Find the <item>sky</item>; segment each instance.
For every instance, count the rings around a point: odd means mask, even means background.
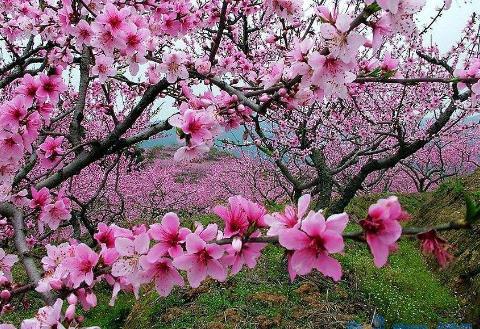
[[[461,32],[468,17],[470,17],[473,12],[480,14],[480,0],[473,0],[469,1],[461,0],[452,0],[452,7],[447,11],[436,21],[428,35],[432,36],[424,39],[428,42],[431,40],[438,45],[441,52],[445,52],[458,40],[458,36]],[[444,0],[426,0],[426,5],[418,15],[418,18],[420,25],[428,25],[436,14],[435,9],[442,6]]]

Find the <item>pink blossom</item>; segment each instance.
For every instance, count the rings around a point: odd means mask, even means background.
[[[355,57],[360,46],[364,43],[365,39],[360,33],[353,31],[349,31],[350,25],[353,20],[350,16],[344,14],[340,14],[336,17],[336,21],[334,25],[327,23],[321,25],[321,33],[324,38],[327,39],[327,43],[331,56],[338,58],[345,63],[350,63]]]
[[[224,235],[225,238],[229,238],[236,235],[242,236],[247,230],[249,226],[249,222],[245,213],[242,207],[242,196],[237,196],[228,198],[229,207],[217,206],[212,210],[225,222]]]
[[[214,119],[209,112],[203,111],[197,111],[188,109],[182,114],[178,114],[170,118],[169,122],[172,126],[180,128],[183,132],[189,136],[189,142],[194,144],[198,144],[208,140],[211,140],[213,137],[212,131],[216,130],[215,129],[216,123]]]
[[[153,279],[155,282],[155,286],[157,291],[160,296],[168,296],[175,285],[176,286],[184,286],[184,281],[181,275],[180,275],[170,259],[162,257],[159,257],[153,261],[144,256],[140,260],[140,264],[143,271],[142,276],[146,278],[147,282]]]
[[[83,310],[87,311],[92,308],[96,306],[97,306],[97,298],[94,292],[89,288],[81,288],[76,291],[76,294],[80,303],[82,306]]]
[[[208,242],[214,240],[217,236],[219,231],[218,230],[218,225],[214,223],[209,224],[205,227],[199,222],[195,222],[195,228],[194,233],[196,234],[206,242]]]
[[[31,112],[28,116],[24,121],[25,125],[22,133],[21,134],[25,148],[30,152],[32,152],[31,144],[37,139],[41,125],[42,125],[42,121],[38,112]]]
[[[48,244],[45,246],[47,253],[47,255],[43,257],[41,261],[44,271],[48,272],[55,271],[60,277],[63,273],[64,269],[62,265],[63,261],[68,258],[74,256],[75,247],[70,245],[69,243],[63,243],[56,246]]]
[[[400,238],[402,230],[399,220],[405,217],[405,214],[402,210],[397,198],[393,196],[386,199],[381,199],[375,204],[370,206],[367,219],[361,221],[360,223],[366,235],[367,242],[374,257],[374,265],[381,268],[387,261],[390,248],[394,246],[397,240]]]
[[[47,75],[41,72],[40,76],[40,85],[37,91],[36,95],[45,101],[48,97],[51,102],[56,103],[58,102],[60,94],[65,91],[66,91],[66,87],[61,76],[59,75]]]
[[[421,243],[421,249],[424,254],[431,254],[435,256],[438,262],[442,268],[446,267],[453,257],[447,250],[452,247],[447,243],[447,241],[438,236],[435,230],[430,230],[430,231],[418,234],[417,236]]]
[[[114,59],[110,57],[104,55],[100,55],[95,57],[95,64],[92,69],[92,73],[95,75],[98,75],[100,83],[104,83],[106,81],[107,77],[114,76],[117,74],[116,70],[114,66]]]
[[[179,269],[187,271],[187,277],[190,284],[193,288],[198,287],[202,281],[206,279],[209,276],[219,281],[224,281],[226,278],[226,270],[219,261],[225,252],[221,246],[214,244],[207,244],[199,235],[192,233],[186,237],[186,254],[175,258],[173,261],[174,266]]]
[[[255,267],[258,259],[261,255],[261,251],[266,247],[266,243],[245,243],[240,245],[242,246],[238,249],[233,246],[228,246],[226,250],[227,254],[222,258],[221,262],[227,266],[231,266],[231,274],[234,275],[240,271],[244,265],[251,269]],[[253,237],[256,237],[260,235],[259,233],[250,235]]]
[[[181,244],[185,242],[186,236],[192,232],[189,229],[180,227],[180,221],[178,217],[175,213],[169,212],[162,219],[161,224],[155,224],[151,225],[149,232],[150,237],[159,242],[150,249],[148,256],[149,260],[152,261],[168,253],[171,257],[177,257],[184,253]]]
[[[166,78],[169,83],[175,83],[179,79],[184,79],[188,78],[188,72],[185,66],[186,58],[185,54],[182,52],[178,52],[174,53],[165,53],[162,58],[162,64],[159,65],[159,71],[166,74]]]
[[[63,136],[55,137],[48,136],[42,144],[38,148],[37,152],[41,161],[42,166],[48,169],[55,167],[61,160],[63,153],[62,145],[64,138]]]
[[[40,308],[34,318],[22,321],[21,325],[21,329],[39,329],[62,328],[63,326],[61,323],[61,315],[63,300],[57,299],[53,306],[47,306]]]
[[[190,161],[195,158],[202,154],[203,154],[209,151],[211,149],[204,143],[200,143],[202,144],[192,144],[181,147],[175,152],[174,157],[175,161]]]
[[[9,126],[14,132],[19,126],[21,121],[26,117],[27,113],[27,105],[25,102],[25,98],[21,96],[18,96],[13,99],[4,105],[0,107],[0,118],[2,126]]]
[[[265,220],[265,215],[267,214],[267,210],[261,205],[241,197],[240,201],[242,208],[246,215],[248,221],[251,225],[255,225],[256,228],[263,228],[268,226]]]
[[[43,208],[46,205],[51,202],[51,197],[50,192],[48,188],[44,187],[37,191],[34,187],[33,188],[32,186],[31,191],[32,198],[29,205],[31,209],[39,208]]]
[[[139,28],[134,24],[132,23],[127,25],[127,26],[121,34],[121,37],[125,43],[125,47],[124,51],[127,56],[130,56],[136,53],[140,56],[144,55],[146,50],[145,47],[146,40],[150,34],[148,29],[143,28]]]
[[[93,270],[97,264],[99,257],[91,248],[82,243],[75,247],[74,256],[69,258],[64,261],[65,267],[69,274],[69,278],[72,283],[74,288],[78,288],[83,281],[88,285],[92,284],[94,279],[94,275]]]
[[[6,254],[6,253],[1,247],[0,250],[0,270],[7,279],[11,281],[12,279],[11,273],[11,269],[13,266],[18,260],[18,256],[17,256],[13,254]]]
[[[134,278],[138,271],[139,267],[139,257],[148,253],[150,240],[146,232],[135,237],[133,240],[128,238],[120,237],[115,240],[115,248],[121,257],[112,265],[112,275],[119,277],[124,276],[128,278]]]
[[[56,230],[59,226],[62,221],[70,220],[71,214],[70,200],[66,198],[61,198],[53,203],[48,204],[43,207],[39,217],[39,221],[40,229],[43,230],[43,224],[47,224],[51,230]]]
[[[284,59],[282,59],[276,63],[268,69],[267,68],[267,73],[263,76],[262,80],[264,87],[264,88],[268,88],[281,81],[284,69]]]
[[[116,6],[111,3],[107,3],[104,8],[102,13],[97,16],[95,21],[96,23],[105,25],[108,30],[114,35],[119,33],[127,28],[127,21],[125,18],[129,16],[131,12],[129,8],[125,7],[119,10],[118,10]]]
[[[36,96],[36,93],[40,85],[40,83],[37,78],[36,78],[29,74],[26,74],[21,81],[21,84],[18,86],[17,91],[19,94],[24,96],[24,100],[27,106],[31,106]]]
[[[197,59],[195,62],[195,68],[200,74],[207,75],[210,73],[211,67],[211,62],[207,59]]]
[[[310,194],[306,194],[299,198],[297,208],[290,206],[285,207],[285,210],[283,214],[278,213],[274,213],[271,215],[266,214],[264,218],[266,223],[270,227],[267,233],[268,236],[273,236],[278,235],[280,231],[284,229],[298,227],[300,224],[300,222],[307,211],[311,198]]]
[[[383,37],[386,36],[390,35],[392,32],[391,24],[390,15],[384,15],[380,17],[380,19],[373,23],[372,24],[373,32],[372,47],[374,51],[378,50],[383,40]]]
[[[111,226],[107,226],[107,225],[103,223],[99,223],[98,225],[97,232],[94,236],[95,240],[101,245],[105,245],[108,248],[114,248],[115,246],[115,239],[114,230]]]
[[[6,132],[2,133],[0,130],[0,148],[2,151],[2,156],[0,159],[0,163],[16,162],[23,156],[24,146],[22,138],[20,135]]]
[[[279,233],[279,241],[281,245],[290,250],[295,250],[290,260],[292,269],[296,273],[300,275],[305,275],[315,268],[322,273],[336,281],[340,280],[342,274],[340,262],[328,255],[335,253],[343,252],[344,244],[342,234],[345,227],[348,221],[348,216],[345,214],[330,216],[326,222],[321,212],[315,213],[311,212],[306,219],[302,221],[301,228],[296,227],[283,230]]]
[[[78,23],[75,27],[73,31],[73,33],[76,37],[78,47],[79,46],[86,45],[90,45],[93,36],[93,32],[90,26],[86,21],[82,19]]]

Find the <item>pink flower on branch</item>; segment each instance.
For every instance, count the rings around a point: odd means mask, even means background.
[[[402,209],[397,197],[393,196],[386,199],[381,199],[375,204],[370,206],[367,219],[360,221],[360,223],[365,233],[367,242],[374,257],[374,266],[381,267],[386,264],[390,250],[396,246],[396,242],[400,237],[402,232],[402,228],[399,221],[405,219],[407,214]]]
[[[190,233],[186,238],[186,254],[175,258],[173,261],[174,266],[179,269],[187,271],[187,277],[190,284],[193,288],[198,287],[202,281],[206,279],[209,276],[219,281],[224,281],[227,275],[226,271],[222,264],[219,261],[224,253],[224,248],[215,244],[207,244],[201,237],[194,233]]]
[[[169,212],[162,219],[161,224],[152,224],[148,233],[152,239],[158,241],[150,250],[148,254],[148,260],[155,260],[160,257],[165,255],[167,253],[172,257],[177,257],[183,254],[183,250],[181,246],[185,241],[186,236],[192,232],[189,229],[180,227],[180,221],[178,217],[175,213]]]
[[[149,256],[148,258],[144,256],[140,258],[140,265],[142,269],[142,276],[146,282],[151,282],[149,281],[154,280],[156,289],[160,296],[168,296],[172,290],[174,286],[184,286],[184,280],[177,270],[173,265],[172,260],[163,257],[159,257],[152,261]]]
[[[287,229],[297,227],[301,224],[300,223],[307,211],[310,203],[311,197],[308,193],[299,198],[297,208],[290,206],[285,207],[284,213],[274,213],[271,215],[265,215],[264,219],[267,225],[270,227],[266,235],[273,236],[278,235],[283,229]]]
[[[179,79],[184,79],[188,78],[188,72],[185,66],[186,60],[186,55],[182,52],[178,52],[174,53],[165,53],[162,58],[162,62],[159,66],[159,71],[166,74],[166,78],[169,83],[175,83]]]
[[[75,246],[74,256],[66,259],[64,262],[65,269],[69,274],[69,278],[72,283],[74,288],[78,288],[83,281],[88,285],[92,284],[94,279],[94,275],[93,270],[97,264],[99,257],[92,249],[83,243]]]
[[[291,269],[297,274],[304,275],[310,272],[314,268],[335,281],[339,281],[342,275],[340,262],[330,256],[330,254],[343,252],[344,244],[342,234],[345,227],[348,221],[348,217],[345,213],[331,216],[325,221],[321,212],[311,212],[302,222],[300,228],[296,227],[282,230],[279,234],[279,241],[281,245],[290,250],[294,251],[289,261]]]
[[[446,267],[453,257],[447,250],[451,248],[447,241],[438,236],[436,230],[430,230],[430,231],[418,234],[417,237],[421,243],[421,249],[424,254],[431,254],[435,256],[439,264],[442,268]]]
[[[59,75],[47,75],[41,72],[40,77],[40,85],[38,89],[36,94],[40,99],[45,100],[48,98],[52,103],[57,103],[59,99],[60,94],[67,90],[66,86],[63,81],[62,77]]]

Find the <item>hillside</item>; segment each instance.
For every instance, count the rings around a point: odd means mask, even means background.
[[[476,224],[472,230],[451,231],[441,235],[454,246],[453,252],[456,257],[446,269],[437,271],[443,282],[444,282],[459,293],[461,302],[468,311],[466,315],[466,320],[473,322],[480,327],[480,225]],[[414,217],[414,224],[423,225],[434,224],[456,219],[463,216],[465,212],[465,207],[463,196],[465,192],[471,193],[477,200],[480,196],[480,169],[466,177],[454,179],[443,184],[434,192],[427,195],[423,203],[418,209]],[[437,268],[433,264],[432,267]]]

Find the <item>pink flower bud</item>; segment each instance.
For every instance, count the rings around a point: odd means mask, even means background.
[[[262,102],[265,102],[269,100],[269,96],[264,94],[265,95],[263,95],[258,99]]]
[[[5,301],[9,300],[11,296],[11,295],[10,291],[6,290],[2,290],[0,293],[0,298]]]
[[[240,252],[242,248],[242,241],[240,237],[234,237],[232,241],[232,246],[235,251]]]
[[[0,276],[0,286],[2,286],[9,282],[9,280],[4,276]]]
[[[281,90],[280,88],[278,92],[279,94],[279,95],[283,97],[284,96],[287,94],[287,89],[285,88],[281,88]]]
[[[75,305],[71,304],[67,307],[67,308],[65,312],[65,317],[68,321],[72,321],[74,319],[75,315],[76,308]]]
[[[77,304],[78,300],[77,296],[74,294],[70,294],[67,298],[67,302],[71,305],[73,305]]]

